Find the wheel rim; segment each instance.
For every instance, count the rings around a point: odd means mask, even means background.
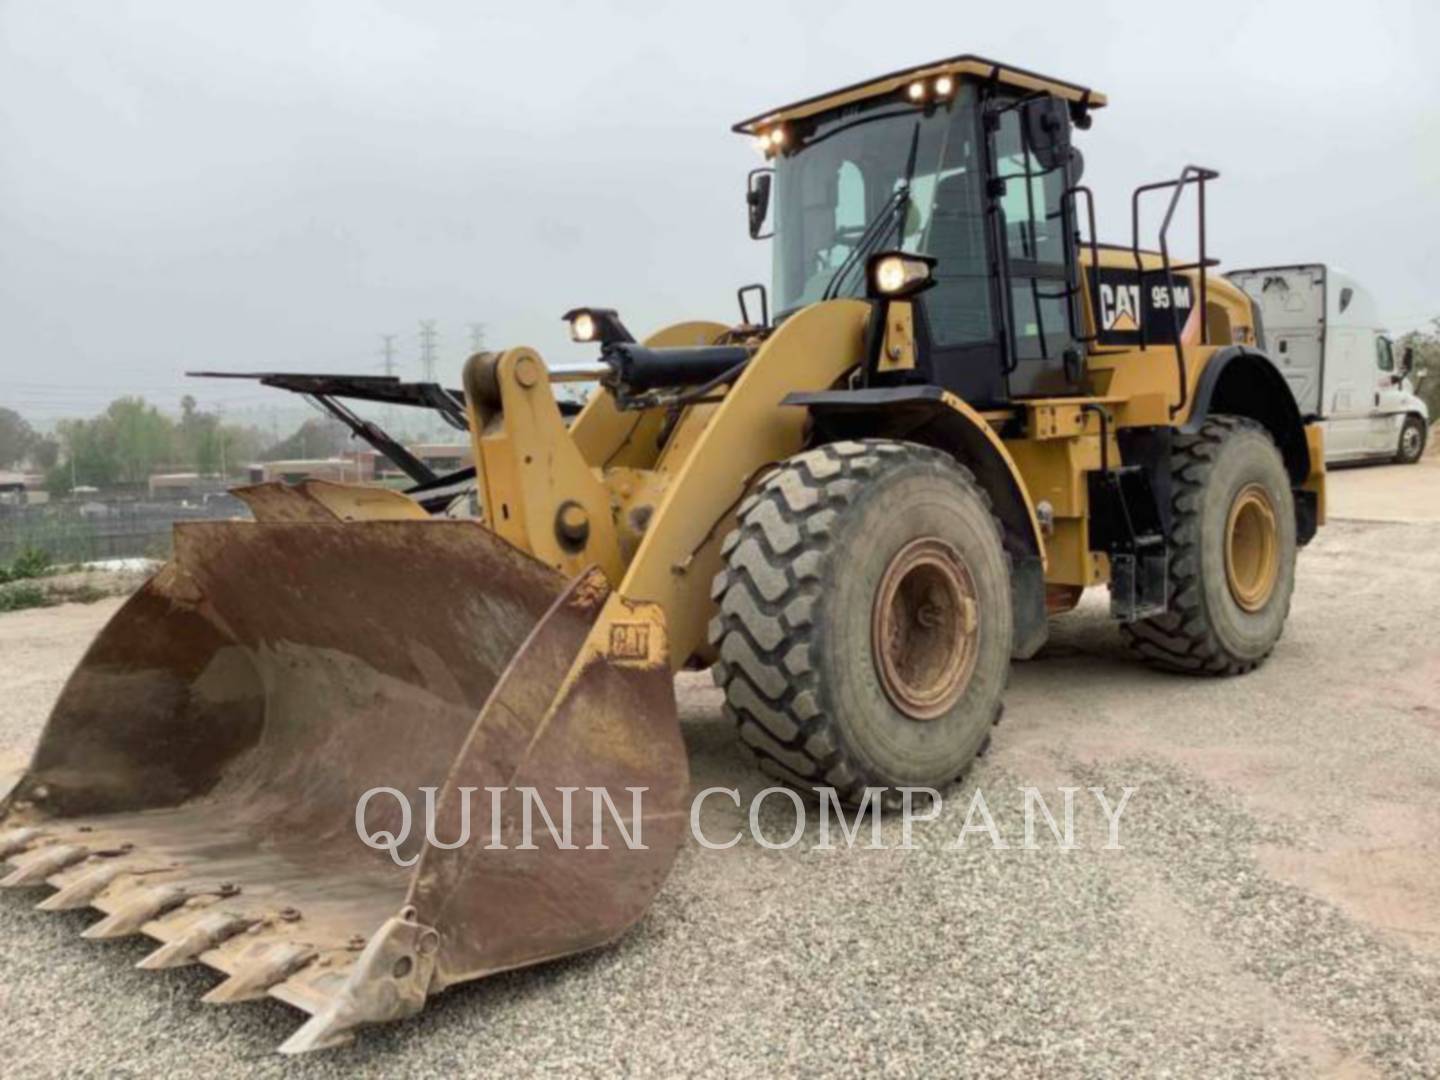
[[[1252,612],[1262,609],[1275,590],[1279,568],[1279,550],[1277,517],[1273,502],[1264,487],[1258,484],[1249,484],[1238,493],[1229,512],[1226,536],[1226,564],[1227,580],[1232,597],[1242,609]]]
[[[1406,426],[1402,434],[1401,448],[1402,454],[1406,457],[1413,457],[1418,456],[1420,447],[1421,433],[1417,426],[1411,424]]]
[[[956,548],[941,539],[923,538],[908,543],[893,557],[883,573],[872,611],[872,649],[882,688],[893,705],[912,720],[930,721],[946,713],[964,693],[974,670],[978,653],[979,623],[978,596],[971,573]]]

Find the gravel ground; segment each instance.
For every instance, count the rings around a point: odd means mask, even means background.
[[[131,967],[150,947],[141,940],[91,944],[76,936],[92,916],[37,913],[33,895],[0,895],[0,1071],[8,1075],[371,1075],[485,1072],[500,1074],[863,1073],[949,1075],[1418,1076],[1440,1071],[1440,523],[1333,522],[1304,554],[1290,628],[1269,665],[1241,680],[1201,682],[1151,673],[1126,659],[1099,595],[1059,621],[1043,655],[1015,669],[1006,716],[987,755],[932,822],[915,826],[916,850],[819,851],[813,817],[800,847],[770,852],[748,839],[727,852],[688,845],[649,916],[615,948],[460,988],[435,999],[417,1020],[364,1033],[352,1048],[292,1061],[272,1053],[300,1016],[279,1003],[212,1009],[197,1000],[217,976],[196,970],[151,975]],[[19,763],[62,679],[117,601],[1,616],[0,772]],[[706,678],[685,677],[680,696],[696,786],[739,786],[746,800],[766,784],[737,745]],[[1042,825],[1036,850],[1024,850],[1020,786],[1034,785],[1058,808],[1060,786],[1077,786],[1076,851],[1057,851]],[[1106,824],[1086,790],[1135,788],[1119,824],[1122,850],[1105,850]],[[981,835],[953,848],[978,789],[1010,849],[994,851]],[[703,824],[711,837],[730,836],[740,819],[732,804],[711,801]],[[762,818],[772,837],[789,832],[790,804],[774,799]],[[1371,470],[1374,485],[1397,473],[1408,495],[1420,471]],[[883,826],[886,843],[899,844],[900,823],[892,817]]]

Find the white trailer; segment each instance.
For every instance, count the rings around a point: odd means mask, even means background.
[[[1430,417],[1425,403],[1414,394],[1409,378],[1414,363],[1409,353],[1399,358],[1381,324],[1372,295],[1343,271],[1317,263],[1232,270],[1224,276],[1248,294],[1256,307],[1258,343],[1285,376],[1304,416],[1320,418],[1324,423],[1327,462],[1381,459],[1413,463],[1423,454]]]

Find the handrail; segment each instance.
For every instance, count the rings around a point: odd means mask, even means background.
[[[1138,276],[1143,289],[1145,274],[1139,241],[1139,209],[1141,196],[1152,191],[1174,189],[1160,228],[1159,243],[1176,355],[1179,381],[1179,400],[1168,409],[1172,417],[1185,408],[1188,402],[1188,375],[1181,336],[1181,329],[1174,301],[1176,271],[1199,269],[1199,312],[1202,344],[1208,344],[1208,320],[1206,316],[1207,288],[1207,268],[1218,263],[1207,258],[1204,183],[1220,176],[1219,171],[1196,165],[1186,165],[1177,179],[1138,186],[1132,194],[1132,252]],[[1199,257],[1196,263],[1175,266],[1171,264],[1168,247],[1168,232],[1185,187],[1193,182],[1197,188]],[[1146,347],[1146,323],[1142,316],[1139,320],[1140,348]]]

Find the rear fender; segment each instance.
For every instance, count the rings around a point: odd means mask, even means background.
[[[1316,422],[1308,425],[1300,413],[1296,400],[1278,367],[1262,352],[1237,345],[1216,350],[1208,361],[1197,382],[1191,410],[1179,430],[1189,435],[1198,432],[1208,417],[1217,414],[1248,417],[1264,426],[1279,448],[1295,494],[1298,543],[1307,544],[1325,518],[1325,469],[1321,428]]]
[[[1248,417],[1263,425],[1271,435],[1280,450],[1293,485],[1299,488],[1311,474],[1310,453],[1303,420],[1293,394],[1278,368],[1261,352],[1237,345],[1217,350],[1208,361],[1197,382],[1190,412],[1179,430],[1187,434],[1196,434],[1210,415],[1219,414]]]

